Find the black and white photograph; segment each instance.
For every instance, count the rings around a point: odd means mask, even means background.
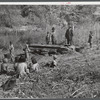
[[[91,2],[84,3],[80,2],[79,3],[69,2],[61,2],[55,3],[51,2],[45,3],[19,3],[18,4],[14,3],[0,3],[0,99],[24,99],[49,99],[80,98],[100,98],[100,2],[91,3]]]

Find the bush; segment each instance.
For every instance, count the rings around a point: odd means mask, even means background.
[[[34,31],[36,32],[32,31],[30,32],[26,33],[28,32],[23,33],[25,34],[23,35],[19,38],[19,42],[23,44],[26,42],[30,43],[28,44],[34,43],[38,44],[43,43],[45,42],[45,38],[43,32],[39,33],[41,32]]]

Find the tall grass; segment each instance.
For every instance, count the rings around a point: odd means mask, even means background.
[[[33,30],[29,31],[22,31],[10,30],[12,31],[6,30],[0,30],[0,36],[1,34],[0,39],[0,48],[3,48],[8,49],[9,43],[11,40],[13,43],[15,48],[17,49],[21,49],[21,48],[26,42],[40,44],[40,43],[44,43],[45,41],[45,34],[42,30],[41,32],[39,31],[31,31]]]
[[[46,32],[48,30],[36,30],[20,31],[5,29],[1,28],[0,31],[0,48],[4,48],[7,49],[10,41],[12,41],[16,49],[18,48],[21,49],[21,48],[25,43],[27,41],[30,43],[41,44],[45,44],[45,40]],[[90,23],[83,23],[85,24],[77,25],[75,27],[73,39],[74,45],[80,46],[85,45],[88,43],[88,38],[90,30],[91,32],[92,30],[94,34],[93,37],[93,44],[94,44],[100,41],[100,32],[99,34],[100,30],[99,27],[100,27],[99,23],[92,24]],[[62,42],[65,42],[65,33],[67,29],[68,28],[62,28],[59,26],[56,27],[56,32],[57,40],[58,44]]]

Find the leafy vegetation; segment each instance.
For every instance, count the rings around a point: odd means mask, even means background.
[[[7,39],[8,41],[5,41],[5,43],[7,42],[8,44],[9,39],[11,33],[15,34],[13,35],[17,34],[17,38],[16,42],[20,41],[20,38],[24,37],[24,38],[23,42],[25,39],[25,35],[26,35],[26,39],[27,41],[27,37],[26,33],[29,34],[30,34],[30,36],[36,37],[40,37],[41,42],[40,40],[38,43],[45,43],[45,36],[47,31],[51,31],[52,26],[55,26],[57,31],[57,35],[58,41],[59,43],[64,42],[64,38],[65,32],[67,28],[69,23],[72,23],[74,26],[74,43],[77,43],[74,45],[77,45],[86,44],[87,38],[90,30],[94,31],[95,35],[94,41],[96,41],[98,36],[97,35],[100,30],[99,29],[99,15],[94,14],[99,12],[98,10],[99,6],[92,5],[58,5],[37,5],[15,5],[9,6],[11,5],[3,6],[4,5],[0,6],[0,28],[0,34],[4,34],[8,33],[8,36],[4,36],[5,40]],[[20,33],[26,34],[23,36],[20,36]],[[32,41],[35,43],[37,43],[37,41]],[[41,34],[43,35],[41,38]],[[15,39],[11,41],[15,41]],[[82,40],[81,38],[82,35]],[[19,37],[19,41],[18,39]],[[36,38],[35,40],[37,40]],[[82,44],[79,44],[80,43]]]

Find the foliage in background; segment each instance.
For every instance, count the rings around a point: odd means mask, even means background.
[[[28,41],[32,43],[45,43],[45,38],[47,30],[48,31],[52,32],[51,31],[52,26],[55,26],[56,28],[57,33],[58,43],[64,42],[65,40],[65,32],[68,27],[68,23],[72,23],[74,26],[74,41],[75,45],[79,45],[86,44],[88,37],[89,32],[91,29],[94,33],[94,40],[92,41],[99,41],[99,38],[97,38],[100,30],[99,29],[99,17],[100,15],[95,15],[95,12],[99,12],[99,10],[96,10],[100,7],[99,6],[91,5],[53,5],[18,5],[20,6],[16,5],[10,6],[11,5],[3,6],[0,6],[0,34],[4,36],[1,36],[3,37],[3,41],[5,40],[5,42],[0,42],[2,43],[1,47],[8,43],[9,40],[10,42],[10,38],[16,44],[19,43],[25,43],[25,41]],[[8,33],[8,38],[6,34],[5,36],[3,35],[5,34]],[[12,32],[14,34],[11,36]],[[16,35],[15,35],[16,33],[18,34]],[[22,35],[19,34],[22,33]],[[32,28],[29,28],[30,27]],[[11,38],[12,37],[12,39]]]

